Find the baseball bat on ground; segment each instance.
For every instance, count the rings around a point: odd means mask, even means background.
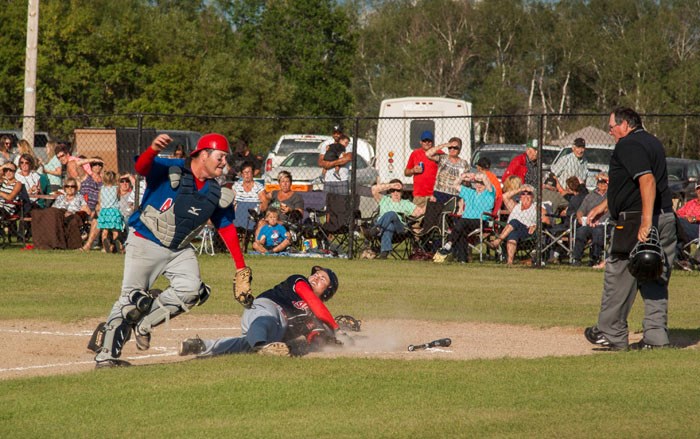
[[[436,347],[449,347],[451,344],[451,338],[444,338],[436,340],[427,343],[416,345],[408,345],[408,351],[411,352],[416,350],[425,349]]]

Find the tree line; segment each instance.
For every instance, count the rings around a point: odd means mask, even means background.
[[[443,96],[470,100],[478,115],[605,112],[618,105],[630,105],[642,113],[697,113],[700,106],[700,0],[579,0],[557,1],[491,0],[79,0],[41,0],[37,85],[37,115],[55,116],[82,114],[158,113],[277,117],[294,116],[329,116],[340,119],[356,116],[376,116],[382,99],[401,96]],[[7,0],[1,9],[0,56],[0,114],[22,113],[27,2]],[[298,121],[285,121],[275,124],[243,124],[244,136],[268,138],[281,125],[293,130]],[[687,122],[687,138],[695,139],[697,128]]]

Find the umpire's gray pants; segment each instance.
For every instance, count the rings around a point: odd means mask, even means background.
[[[149,312],[139,324],[139,330],[146,333],[166,319],[181,313],[197,300],[201,283],[199,267],[194,249],[190,246],[180,250],[171,250],[142,237],[137,236],[130,230],[127,240],[122,286],[120,296],[113,306],[108,317],[104,342],[102,351],[97,355],[96,360],[101,361],[120,356],[111,354],[116,329],[123,323],[122,309],[129,304],[128,294],[135,289],[148,291],[161,274],[168,279],[170,286],[161,293]]]
[[[227,354],[250,352],[255,348],[269,343],[282,341],[287,327],[287,320],[284,312],[280,306],[270,299],[260,298],[254,300],[252,307],[244,311],[241,320],[242,337],[222,338],[214,340],[203,340],[207,349],[199,356],[213,356]]]
[[[628,269],[628,259],[621,259],[611,254],[606,261],[601,307],[598,319],[597,327],[615,347],[625,349],[628,345],[628,324],[627,319],[635,300],[638,288],[644,301],[643,338],[645,343],[653,345],[664,345],[669,343],[667,322],[668,296],[668,286],[675,254],[676,236],[675,217],[673,213],[665,213],[658,216],[658,227],[660,240],[665,254],[665,267],[661,277],[658,281],[640,283],[631,275]],[[613,231],[612,240],[616,239]]]

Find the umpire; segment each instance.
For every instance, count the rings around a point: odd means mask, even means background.
[[[617,142],[610,160],[609,171],[609,186],[607,199],[590,211],[589,218],[594,217],[594,224],[607,209],[617,225],[612,235],[611,252],[606,262],[601,306],[597,326],[586,328],[585,335],[589,342],[615,350],[660,348],[669,346],[667,319],[668,288],[676,245],[676,228],[671,195],[668,185],[666,159],[663,146],[659,139],[644,130],[640,116],[631,108],[617,108],[611,114],[609,120],[609,131]],[[652,225],[658,229],[660,244],[665,255],[663,272],[660,278],[654,281],[639,282],[628,270],[629,253],[637,242],[647,242]],[[635,299],[638,289],[644,301],[643,340],[629,346],[627,319]]]

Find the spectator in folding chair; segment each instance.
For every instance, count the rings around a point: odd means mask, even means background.
[[[2,165],[1,169],[2,175],[2,181],[0,184],[0,209],[6,216],[14,215],[17,209],[17,205],[14,201],[18,201],[21,192],[23,188],[23,184],[16,179],[17,166],[11,161]]]
[[[372,186],[371,191],[374,198],[379,204],[379,212],[375,227],[372,231],[372,235],[381,237],[381,241],[380,254],[376,257],[379,259],[386,259],[392,250],[392,240],[395,233],[403,233],[406,229],[406,224],[401,215],[405,215],[420,216],[426,208],[417,206],[413,202],[401,198],[403,189],[403,183],[398,179],[393,179],[387,184],[379,184]],[[383,191],[388,191],[390,195],[382,195]]]
[[[597,183],[596,189],[587,195],[583,201],[576,214],[576,220],[578,225],[572,263],[575,266],[580,266],[583,255],[585,245],[589,240],[591,241],[590,260],[588,265],[592,267],[600,263],[604,245],[604,241],[606,222],[609,218],[608,212],[589,222],[588,215],[591,210],[607,199],[608,180],[608,174],[603,172],[598,174],[596,179]]]
[[[690,200],[676,211],[678,224],[680,231],[678,238],[676,260],[676,264],[682,269],[687,271],[692,270],[692,265],[700,265],[700,245],[690,259],[684,250],[692,241],[697,240],[700,236],[700,182],[696,182],[695,189],[698,198]]]
[[[248,211],[252,209],[259,213],[267,211],[268,200],[265,194],[264,186],[253,179],[254,171],[253,163],[247,162],[241,166],[240,176],[243,178],[235,183],[232,188],[235,195],[234,207],[235,215],[234,225],[238,229],[255,230],[257,221],[250,223]]]
[[[506,241],[506,249],[507,257],[506,261],[509,266],[513,264],[517,248],[519,242],[533,237],[537,226],[537,214],[536,207],[534,203],[534,187],[528,184],[525,184],[520,187],[511,191],[504,193],[504,203],[507,206],[512,206],[507,224],[503,229],[497,238],[487,243],[491,248],[496,249],[500,246],[503,241]],[[543,224],[549,224],[551,220],[547,217],[545,208],[540,207]],[[519,203],[515,203],[514,198],[519,195],[520,199]]]
[[[487,176],[493,187],[495,192],[495,199],[494,208],[500,210],[502,203],[503,191],[500,180],[498,178],[494,173],[490,171],[491,161],[489,158],[484,156],[479,159],[476,164],[476,168],[478,172],[482,172]]]
[[[304,211],[304,200],[299,192],[292,191],[291,187],[293,181],[291,173],[287,171],[281,171],[277,177],[280,189],[272,192],[267,196],[269,206],[278,209],[279,213],[279,217],[281,221],[296,222],[300,222],[303,217]]]
[[[461,175],[460,179],[455,186],[459,186],[459,212],[462,216],[455,222],[447,242],[439,252],[444,255],[451,251],[455,262],[467,263],[469,250],[468,235],[481,227],[481,220],[487,220],[489,215],[484,215],[493,211],[495,199],[495,190],[486,174],[480,172],[475,174],[471,173],[465,173]],[[461,184],[462,181],[471,183],[473,188]],[[439,258],[434,260],[439,263]]]
[[[444,205],[451,198],[459,196],[460,176],[467,171],[469,165],[467,161],[459,157],[462,146],[461,138],[453,137],[447,143],[439,145],[433,146],[425,152],[427,158],[437,163],[438,169],[432,197],[430,201],[436,201]],[[448,154],[441,153],[444,147],[448,150]]]

